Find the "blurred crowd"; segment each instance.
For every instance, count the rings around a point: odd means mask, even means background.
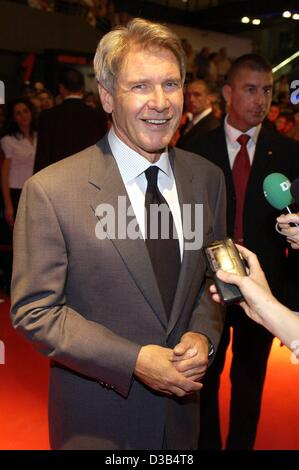
[[[55,109],[59,110],[67,98],[79,98],[85,109],[99,110],[105,129],[110,125],[109,117],[105,117],[98,97],[95,93],[84,90],[84,79],[82,76],[83,84],[77,97],[70,91],[68,96],[63,92],[64,88],[59,87],[56,93],[48,89],[42,81],[26,82],[20,91],[19,98],[6,105],[0,105],[0,154],[2,199],[0,197],[0,220],[12,229],[19,197],[22,187],[27,178],[47,164],[53,163],[58,157],[38,165],[36,159],[43,160],[38,154],[46,155],[54,138],[49,130],[47,136],[47,126],[58,127],[54,122],[57,118]],[[170,144],[194,151],[198,136],[219,126],[224,120],[227,111],[222,94],[222,88],[232,61],[228,56],[225,47],[220,48],[218,52],[212,52],[207,45],[196,54],[188,38],[181,41],[187,57],[187,71],[185,89],[185,107],[180,126]],[[291,139],[299,141],[299,105],[292,105],[290,98],[292,77],[283,74],[274,82],[273,99],[265,124],[277,132]],[[101,6],[107,13],[108,2],[101,2],[97,0],[80,0],[86,4],[91,3],[98,13]],[[77,152],[77,148],[71,148],[64,153],[58,145],[57,155],[60,151],[60,159]],[[81,141],[78,150],[97,141],[96,133],[94,139]],[[117,21],[127,21],[128,17],[119,15]],[[66,113],[60,122],[71,120]],[[54,116],[47,121],[42,116]],[[86,120],[83,120],[82,128],[84,133]],[[81,129],[72,134],[79,136]],[[0,240],[0,250],[3,243],[3,236]],[[9,235],[7,239],[8,246],[11,241]],[[43,127],[43,137],[41,137],[41,127]],[[42,0],[44,6],[49,2]],[[48,139],[48,144],[42,143]],[[75,140],[70,136],[69,141]],[[194,131],[189,132],[192,126]],[[38,151],[39,146],[44,148]]]
[[[125,24],[129,21],[130,17],[126,10],[121,10],[117,9],[113,1],[109,0],[27,0],[27,2],[30,7],[49,12],[55,11],[84,17],[91,26],[99,29],[104,32],[108,31],[116,25],[121,24]]]
[[[64,98],[60,93],[56,94],[47,89],[42,81],[37,81],[32,84],[28,82],[22,88],[19,98],[24,98],[31,106],[32,118],[37,126],[39,118],[41,112],[52,108],[62,103]],[[8,115],[8,111],[9,105],[0,105],[0,137],[3,137],[7,132],[10,125],[9,120],[14,118]],[[100,107],[99,96],[92,92],[84,92],[83,96],[83,100],[86,105],[92,108]]]
[[[221,120],[225,112],[225,107],[221,89],[232,61],[228,56],[226,47],[220,48],[218,52],[211,50],[209,46],[204,46],[199,52],[195,51],[191,43],[187,38],[183,38],[182,43],[187,59],[187,66],[186,83],[199,79],[208,84],[211,105],[216,118]],[[104,32],[108,31],[117,25],[126,25],[131,18],[128,12],[124,9],[118,9],[112,0],[25,0],[30,7],[46,11],[61,11],[72,14],[74,13],[82,15],[90,25]],[[295,140],[299,140],[299,116],[298,107],[290,105],[290,78],[286,75],[282,75],[274,84],[273,102],[267,119],[270,125],[274,126],[277,131]],[[41,111],[61,102],[61,96],[53,97],[50,91],[46,90],[40,81],[31,86],[25,87],[23,95],[29,98],[34,107],[36,119]],[[88,93],[85,98],[87,104],[94,107],[98,106],[98,97],[92,93]],[[4,112],[0,109],[0,133],[3,128]],[[192,115],[188,114],[183,116],[182,127]],[[179,137],[178,132],[173,140],[174,144]]]
[[[274,87],[273,100],[267,118],[269,125],[274,126],[277,131],[286,136],[292,139],[299,141],[299,108],[298,104],[292,105],[290,100],[291,80],[287,75],[281,75],[281,77],[275,82]]]
[[[46,166],[94,144],[106,133],[108,126],[108,119],[102,108],[98,99],[93,93],[84,91],[84,77],[78,70],[66,68],[61,75],[57,95],[46,89],[43,82],[39,81],[25,84],[18,98],[0,107],[0,154],[1,176],[0,221],[0,249],[1,255],[0,278],[0,284],[5,290],[9,289],[11,270],[11,236],[22,188],[27,179]]]

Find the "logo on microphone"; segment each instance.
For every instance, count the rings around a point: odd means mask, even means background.
[[[282,210],[288,207],[293,202],[293,198],[290,191],[291,184],[288,178],[284,175],[280,173],[271,173],[264,179],[263,186],[264,195],[268,201],[275,209]]]
[[[289,180],[285,181],[280,184],[280,186],[282,190],[282,191],[286,192],[284,191],[288,191],[291,185]]]

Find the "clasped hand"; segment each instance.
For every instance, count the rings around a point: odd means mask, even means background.
[[[208,365],[208,338],[198,333],[188,332],[182,336],[180,343],[179,342],[172,351],[172,349],[154,345],[148,345],[141,348],[137,360],[134,373],[137,378],[151,388],[161,393],[168,395],[175,395],[181,397],[195,392],[201,389],[202,385],[199,381],[205,373]]]

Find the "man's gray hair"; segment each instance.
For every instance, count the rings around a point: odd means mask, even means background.
[[[103,36],[98,45],[94,60],[94,68],[97,81],[109,92],[112,93],[123,60],[126,54],[135,46],[148,50],[159,48],[163,48],[172,52],[178,61],[182,82],[183,83],[185,79],[186,68],[185,61],[185,54],[178,36],[167,27],[163,25],[139,18],[135,18],[125,26],[118,26],[112,31]]]

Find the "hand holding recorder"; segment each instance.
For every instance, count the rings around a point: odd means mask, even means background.
[[[245,312],[250,318],[263,326],[280,339],[289,349],[293,350],[294,341],[298,339],[299,335],[299,316],[280,303],[273,295],[270,289],[263,271],[255,254],[242,246],[236,245],[239,252],[246,261],[248,266],[247,271],[248,276],[244,276],[230,272],[226,272],[222,270],[217,271],[216,277],[222,282],[231,284],[238,287],[244,299],[240,303]],[[216,285],[212,285],[210,288],[213,300],[219,303],[223,301],[218,291]]]
[[[219,241],[216,241],[205,248],[205,254],[209,268],[212,273],[217,289],[222,301],[227,304],[232,304],[241,301],[243,298],[239,289],[236,284],[224,282],[216,276],[216,271],[221,270],[243,276],[247,275],[245,264],[236,247],[236,246],[231,238]]]

